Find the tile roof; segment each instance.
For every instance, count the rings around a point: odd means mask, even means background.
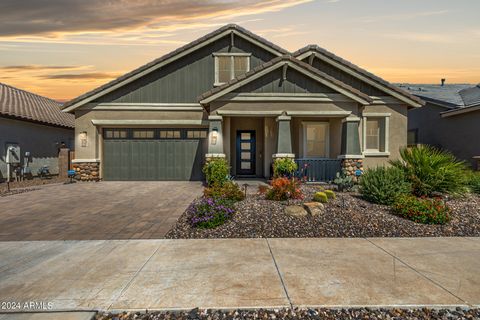
[[[435,102],[450,108],[457,108],[466,107],[480,102],[480,85],[475,86],[470,84],[447,84],[443,85],[437,84],[398,84],[399,87],[427,101]]]
[[[288,61],[293,63],[307,70],[320,77],[329,81],[342,88],[367,101],[372,102],[373,100],[372,98],[356,89],[332,77],[312,66],[308,64],[297,59],[290,55],[285,55],[273,59],[263,64],[258,66],[246,73],[240,75],[226,83],[220,86],[214,88],[204,93],[197,98],[198,101],[205,99],[225,89],[234,84],[252,76],[257,73],[267,68],[276,64],[281,61]]]
[[[405,97],[414,101],[422,105],[425,104],[423,100],[413,95],[406,91],[401,89],[387,81],[348,61],[323,48],[316,45],[308,45],[293,53],[294,56],[297,57],[302,54],[309,51],[315,51],[357,72],[368,78],[373,81],[378,83],[400,94]]]
[[[67,102],[63,105],[63,109],[80,101],[96,94],[125,80],[150,68],[151,67],[164,61],[207,40],[227,30],[236,30],[256,40],[282,54],[288,54],[288,51],[251,32],[235,24],[228,24],[179,48],[163,56],[152,61],[105,84],[74,99]]]
[[[4,84],[0,82],[0,116],[2,115],[41,123],[49,125],[59,126],[69,128],[74,128],[74,115],[62,112],[61,109],[61,104],[51,99]]]

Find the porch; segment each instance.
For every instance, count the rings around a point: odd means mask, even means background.
[[[221,115],[217,114],[209,117],[210,125],[207,158],[225,157],[231,166],[231,175],[238,178],[269,178],[273,175],[272,164],[276,158],[293,158],[298,165],[298,171],[296,175],[302,177],[311,182],[325,182],[332,181],[341,170],[343,165],[350,167],[350,159],[358,160],[362,158],[360,149],[359,130],[360,119],[349,112],[325,115],[290,115],[287,111],[277,115],[266,114],[244,115]],[[351,169],[363,169],[359,166]]]

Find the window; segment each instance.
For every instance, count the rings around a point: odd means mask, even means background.
[[[241,74],[248,72],[250,69],[250,54],[242,53],[214,53],[215,63],[215,85],[220,85],[227,82]]]
[[[181,131],[179,130],[161,130],[160,133],[160,139],[180,139],[181,137]]]
[[[329,124],[326,122],[303,122],[304,132],[304,137],[303,135],[304,143],[304,157],[311,158],[324,158],[329,157]]]
[[[187,138],[190,139],[200,139],[207,138],[207,130],[187,130]]]
[[[366,122],[366,150],[380,150],[380,122],[381,120],[377,118],[369,118]]]
[[[363,150],[366,155],[388,155],[389,153],[388,147],[389,143],[388,139],[389,133],[389,121],[390,113],[363,113]]]
[[[153,139],[155,134],[155,131],[153,130],[134,130],[133,133],[133,138],[136,139]]]
[[[407,140],[407,145],[410,146],[416,146],[418,143],[418,129],[413,129],[408,131]]]
[[[104,138],[109,139],[126,139],[127,137],[127,130],[125,129],[105,129],[104,134]]]

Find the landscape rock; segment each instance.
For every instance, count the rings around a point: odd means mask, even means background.
[[[287,206],[285,209],[285,213],[288,215],[296,217],[302,217],[307,216],[308,212],[302,207],[297,205],[290,205],[292,206]]]
[[[312,216],[318,216],[323,214],[325,210],[325,208],[323,204],[319,202],[308,202],[303,204],[307,212]]]

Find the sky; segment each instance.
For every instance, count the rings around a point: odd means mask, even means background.
[[[269,0],[265,1],[247,0],[240,1],[220,0],[173,1],[169,0],[0,0],[0,81],[63,102],[84,93],[229,23],[236,23],[251,31],[292,52],[308,44],[316,44],[344,58],[391,82],[398,83],[439,83],[441,78],[446,78],[448,83],[480,83],[480,0]]]

